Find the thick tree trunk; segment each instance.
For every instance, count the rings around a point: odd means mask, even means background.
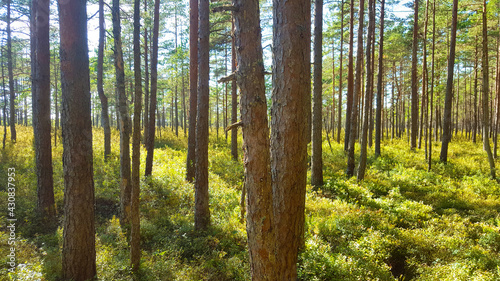
[[[358,100],[361,94],[362,80],[363,46],[363,33],[364,25],[364,0],[360,0],[359,7],[359,19],[357,45],[356,72],[353,95],[353,101],[350,125],[350,133],[348,151],[348,157],[346,175],[351,178],[354,175],[355,163],[354,153],[355,149],[355,143],[357,131],[358,107]]]
[[[379,67],[377,81],[377,98],[376,121],[375,146],[375,156],[381,156],[381,149],[382,127],[382,116],[383,102],[382,104],[384,94],[383,83],[383,57],[384,35],[384,28],[385,6],[385,0],[381,0],[380,15],[380,28],[379,51]]]
[[[452,25],[450,45],[450,51],[448,63],[448,72],[446,89],[445,100],[445,105],[443,117],[443,131],[441,152],[440,157],[440,161],[447,164],[448,149],[448,145],[451,140],[452,133],[451,122],[452,101],[453,97],[453,78],[454,70],[455,52],[456,42],[457,20],[458,0],[453,0],[452,21]]]
[[[310,1],[291,1],[273,0],[274,25],[273,40],[274,51],[273,62],[273,77],[271,137],[271,163],[275,224],[275,230],[278,236],[276,254],[276,280],[295,280],[297,276],[297,261],[299,248],[303,245],[304,237],[307,158],[307,146],[311,133],[308,123],[311,110],[310,103],[311,84],[310,49],[311,24]]]
[[[89,66],[87,38],[87,17],[85,0],[76,0],[59,4],[60,48],[62,101],[62,121],[64,186],[64,209],[62,263],[62,274],[63,280],[72,280],[77,281],[94,280],[96,276],[95,229],[94,220],[94,192],[91,118]]]
[[[12,51],[11,24],[11,0],[6,0],[7,4],[6,22],[7,44],[7,63],[9,82],[10,104],[10,121],[11,141],[15,143],[17,138],[16,133],[16,126],[15,128],[16,120],[15,90],[14,87],[13,64]]]
[[[350,134],[351,130],[351,117],[353,109],[354,75],[353,57],[354,45],[354,0],[350,0],[350,15],[349,38],[349,43],[348,66],[348,87],[347,94],[346,117],[345,133],[344,144],[344,149],[346,152],[348,151]]]
[[[417,56],[418,42],[418,8],[419,0],[414,0],[414,20],[413,33],[412,56],[411,93],[411,123],[412,121],[411,130],[411,150],[415,150],[417,146],[418,122],[419,104],[418,91],[417,68],[417,64],[418,60]]]
[[[486,0],[483,0],[483,10],[482,19],[483,23],[482,38],[482,49],[483,53],[482,58],[482,72],[483,76],[482,95],[482,106],[483,114],[482,118],[483,124],[483,146],[487,154],[489,164],[490,168],[490,174],[493,179],[496,179],[495,164],[489,141],[489,129],[490,124],[489,107],[489,68],[488,47],[487,24],[487,11]]]
[[[209,0],[199,0],[199,30],[198,69],[198,90],[197,111],[196,144],[196,164],[195,187],[195,229],[200,230],[207,229],[210,224],[209,195],[208,186],[208,151],[209,119],[209,74],[210,70],[209,63],[209,37],[210,33],[209,26]]]
[[[118,107],[120,119],[120,175],[121,179],[120,188],[121,192],[120,199],[120,205],[121,213],[120,222],[123,227],[129,231],[130,215],[131,185],[130,140],[130,134],[131,128],[127,97],[125,91],[125,78],[121,36],[120,11],[119,0],[113,0],[112,9],[113,34],[114,40],[114,59],[116,79],[116,85],[118,93]]]
[[[323,185],[323,172],[322,149],[322,107],[323,103],[322,96],[322,60],[323,58],[322,53],[323,7],[323,0],[315,0],[314,35],[314,74],[313,79],[314,91],[313,95],[312,140],[311,171],[311,185],[315,186],[319,186]]]
[[[375,30],[375,4],[374,0],[369,0],[368,5],[369,19],[367,40],[366,57],[366,82],[365,105],[363,119],[363,124],[360,145],[360,157],[358,169],[357,174],[357,180],[360,181],[364,179],[366,168],[367,155],[368,135],[369,124],[370,106],[370,100],[373,94],[373,79],[372,56],[372,45],[371,43],[374,36]]]
[[[236,46],[245,46],[245,48],[236,48],[238,65],[237,76],[237,81],[241,91],[241,112],[243,127],[243,134],[245,157],[245,187],[248,191],[247,202],[247,230],[252,280],[276,280],[275,236],[274,227],[270,158],[270,149],[269,130],[267,116],[267,105],[265,93],[264,66],[261,41],[261,33],[258,0],[236,0],[232,3],[240,10],[234,13],[234,17]]]
[[[99,0],[99,41],[98,50],[97,73],[97,89],[98,93],[101,103],[101,111],[102,122],[104,133],[104,156],[106,160],[111,152],[111,133],[109,119],[108,99],[104,93],[103,84],[103,69],[104,47],[105,30],[104,27],[104,0]]]
[[[146,146],[147,151],[145,167],[145,176],[151,176],[152,172],[154,152],[154,148],[156,128],[157,93],[157,82],[158,76],[157,72],[158,58],[158,45],[159,23],[159,7],[160,3],[159,0],[155,0],[154,5],[153,33],[151,61],[151,96],[149,112],[150,114],[149,119],[148,134]]]
[[[38,194],[37,208],[38,212],[41,217],[41,223],[46,226],[49,230],[55,230],[56,224],[56,212],[53,187],[53,172],[51,142],[51,124],[50,111],[51,107],[50,94],[50,54],[49,29],[50,1],[46,0],[32,0],[32,7],[31,21],[32,25],[32,46],[34,49],[32,53],[32,88],[33,124],[37,178],[37,196]]]
[[[198,0],[190,0],[190,47],[189,51],[190,55],[190,60],[189,81],[190,85],[189,106],[189,127],[187,159],[187,167],[186,169],[187,173],[186,178],[190,183],[194,180],[195,174],[195,161],[196,139],[196,129],[197,107],[197,90],[198,68],[198,58],[197,60],[198,53]]]
[[[139,270],[141,253],[140,246],[140,212],[139,208],[140,200],[140,150],[141,126],[142,96],[141,66],[140,37],[140,0],[134,0],[134,32],[133,36],[134,62],[134,101],[135,99],[134,108],[133,130],[132,145],[133,150],[132,159],[131,212],[131,229],[130,252],[131,268],[136,274]]]

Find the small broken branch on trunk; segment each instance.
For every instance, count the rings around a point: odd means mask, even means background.
[[[225,129],[226,132],[238,127],[243,127],[243,123],[244,122],[240,121],[239,122],[232,124]]]
[[[235,74],[234,72],[229,75],[218,80],[218,83],[225,83],[230,82],[234,80],[236,80],[236,72]]]
[[[238,8],[236,6],[228,5],[226,6],[224,6],[214,7],[212,10],[213,13],[229,11],[236,12],[238,11]]]

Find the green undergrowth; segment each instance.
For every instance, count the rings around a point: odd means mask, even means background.
[[[449,164],[438,163],[440,143],[434,143],[432,170],[428,172],[424,149],[410,152],[408,143],[402,140],[385,140],[382,146],[382,156],[375,159],[372,148],[368,150],[368,168],[365,180],[361,182],[345,177],[346,160],[343,145],[331,140],[331,148],[325,140],[323,149],[325,182],[323,187],[307,187],[305,247],[299,257],[298,272],[301,280],[500,280],[500,184],[488,177],[489,167],[481,145],[462,140],[450,143]],[[141,179],[141,232],[142,262],[137,280],[250,280],[245,224],[241,220],[240,199],[244,173],[241,148],[238,161],[232,161],[229,143],[223,133],[210,135],[209,164],[211,227],[205,232],[194,231],[194,185],[185,180],[187,139],[181,130],[178,137],[168,129],[163,129],[157,140],[152,177]],[[1,151],[0,181],[7,182],[7,168],[16,167],[16,206],[17,228],[16,255],[18,266],[15,273],[8,273],[9,233],[5,227],[0,228],[0,280],[59,280],[61,268],[62,229],[47,234],[36,222],[36,182],[31,128],[18,126],[18,143],[7,142],[7,149]],[[117,131],[112,132],[112,155],[105,161],[103,154],[103,132],[94,128],[94,173],[96,205],[96,243],[98,280],[133,280],[129,264],[127,238],[119,224],[119,135]],[[53,146],[55,195],[60,223],[62,218],[63,193],[62,148],[59,138],[57,147]],[[143,171],[146,152],[141,149],[141,171]],[[7,210],[6,200],[0,200],[0,208]],[[0,197],[7,198],[6,189],[1,187]],[[4,212],[0,219],[7,221]]]

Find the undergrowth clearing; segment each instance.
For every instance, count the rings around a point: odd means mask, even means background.
[[[299,258],[299,276],[301,280],[500,280],[500,185],[489,177],[488,163],[480,143],[476,144],[461,139],[450,144],[448,165],[434,161],[432,171],[428,172],[423,149],[412,153],[404,140],[386,140],[382,145],[382,156],[375,159],[370,148],[366,179],[362,182],[344,177],[345,159],[342,144],[323,142],[325,185],[315,190],[309,186],[306,201],[306,245]],[[222,137],[210,136],[210,199],[212,226],[207,232],[195,232],[193,228],[194,191],[193,185],[185,181],[185,165],[187,140],[185,136],[176,137],[170,130],[164,130],[157,142],[152,177],[141,181],[141,214],[142,260],[140,280],[250,280],[245,225],[241,219],[240,200],[244,169],[241,162],[232,161],[228,142]],[[18,143],[13,145],[8,142],[6,150],[1,150],[0,181],[6,183],[8,167],[16,168],[16,217],[18,218],[16,252],[18,266],[15,273],[8,273],[7,256],[10,251],[7,228],[2,227],[0,237],[0,280],[59,280],[61,266],[60,259],[62,228],[54,234],[43,234],[43,226],[37,225],[35,220],[36,190],[32,128],[18,126]],[[133,280],[129,264],[127,240],[118,223],[119,173],[119,135],[115,130],[112,136],[112,155],[106,163],[103,157],[103,134],[101,129],[94,129],[94,174],[96,197],[96,242],[98,276],[100,280]],[[60,216],[63,204],[62,144],[58,143],[57,147],[53,146],[55,197]],[[6,188],[2,186],[0,197],[7,198]],[[6,200],[1,200],[0,209],[7,210]],[[440,144],[435,142],[434,151],[439,151]],[[6,211],[2,214],[1,221],[6,221]],[[140,158],[146,158],[144,149]]]

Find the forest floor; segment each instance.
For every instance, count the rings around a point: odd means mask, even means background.
[[[440,143],[434,142],[433,153],[435,159],[432,171],[428,173],[424,148],[411,152],[405,138],[401,140],[385,140],[382,145],[382,157],[375,158],[370,148],[366,178],[362,183],[344,176],[346,161],[342,145],[331,140],[331,147],[325,139],[323,148],[325,185],[315,190],[308,185],[306,203],[306,245],[299,258],[299,280],[500,280],[500,185],[489,177],[488,163],[480,143],[474,144],[460,135],[450,145],[448,165],[437,162]],[[140,280],[250,280],[245,225],[241,219],[240,200],[244,170],[241,161],[232,162],[229,147],[222,132],[218,140],[214,132],[210,137],[210,200],[212,225],[207,232],[195,232],[193,228],[194,189],[192,185],[184,180],[187,139],[181,131],[179,139],[167,128],[158,136],[152,177],[141,182],[141,216],[142,258]],[[59,280],[61,268],[62,228],[52,234],[43,234],[43,227],[35,222],[36,190],[32,128],[19,126],[17,144],[8,143],[0,156],[0,221],[0,280]],[[96,238],[98,280],[132,280],[129,264],[127,240],[118,223],[119,173],[119,132],[112,131],[112,157],[105,163],[103,156],[103,132],[94,128],[94,172],[96,207]],[[16,199],[15,215],[17,219],[15,253],[18,266],[15,273],[8,273],[10,248],[9,241],[10,229],[6,229],[7,215],[7,174],[10,167],[15,167]],[[63,203],[62,146],[59,135],[57,146],[53,146],[55,196],[60,221]],[[141,159],[146,157],[143,149]]]

